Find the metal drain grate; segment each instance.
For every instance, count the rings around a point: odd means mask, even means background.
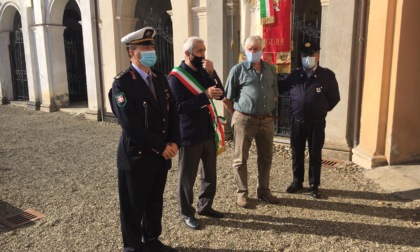
[[[5,225],[10,228],[15,228],[24,225],[28,223],[34,222],[34,221],[42,218],[46,216],[45,215],[32,209],[28,209],[20,213],[9,216],[3,219],[0,219],[0,223]]]
[[[332,167],[338,167],[342,162],[343,161],[328,159],[329,158],[326,158],[322,159],[321,165],[323,166]]]

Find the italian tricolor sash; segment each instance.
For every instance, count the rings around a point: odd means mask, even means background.
[[[213,124],[213,127],[215,131],[215,139],[217,154],[221,153],[226,150],[225,143],[225,138],[224,134],[223,125],[226,123],[223,117],[218,116],[217,111],[212,99],[209,99],[210,103],[211,104],[207,105],[210,112]],[[169,76],[174,75],[177,79],[181,81],[185,87],[195,95],[198,95],[205,91],[202,85],[192,76],[188,72],[181,68],[176,67],[170,72]]]

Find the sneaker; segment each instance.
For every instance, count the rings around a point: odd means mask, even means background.
[[[249,201],[247,197],[245,196],[237,196],[236,204],[241,207],[245,208],[249,206]]]
[[[302,183],[294,182],[292,182],[286,190],[287,193],[296,193],[298,191],[303,189],[303,187]]]

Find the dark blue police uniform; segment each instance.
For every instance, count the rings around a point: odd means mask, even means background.
[[[164,74],[153,70],[153,82],[155,86],[157,100],[153,95],[146,83],[132,66],[116,77],[109,94],[109,98],[113,112],[117,118],[122,130],[117,153],[118,182],[120,201],[120,215],[124,246],[134,249],[133,251],[140,251],[143,246],[143,242],[147,243],[158,239],[162,229],[161,223],[163,203],[163,195],[168,171],[171,167],[171,160],[165,160],[161,154],[165,150],[166,144],[171,142],[179,145],[180,138],[179,129],[179,121],[175,106],[175,101],[169,88],[167,80]]]
[[[280,92],[285,92],[290,90],[291,112],[292,116],[291,139],[292,153],[293,182],[301,185],[304,180],[304,156],[306,141],[308,141],[309,157],[309,184],[313,187],[317,188],[320,183],[320,179],[322,156],[322,149],[324,144],[325,134],[326,118],[328,111],[332,110],[340,100],[338,85],[335,75],[331,70],[318,66],[309,78],[303,68],[294,70],[286,79],[279,81],[279,88]]]

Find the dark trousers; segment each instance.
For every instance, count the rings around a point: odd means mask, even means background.
[[[163,165],[149,166],[146,168],[136,169],[129,172],[124,172],[118,169],[118,182],[120,202],[120,215],[121,225],[124,247],[124,251],[140,251],[145,243],[158,239],[161,233],[162,229],[161,223],[163,206],[163,195],[168,171]]]
[[[214,139],[208,139],[204,142],[193,146],[183,147],[179,148],[179,183],[178,188],[180,211],[181,216],[186,217],[194,216],[195,212],[195,209],[192,205],[194,200],[193,189],[199,166],[200,168],[200,191],[198,197],[197,211],[202,212],[208,211],[212,206],[213,201],[216,191],[216,183],[217,179],[216,172],[216,164],[217,154]]]
[[[316,123],[308,123],[296,120],[293,117],[292,122],[291,136],[292,158],[293,181],[299,183],[303,183],[304,179],[304,168],[305,150],[306,140],[308,141],[309,159],[309,185],[320,186],[320,180],[322,156],[322,150],[325,139],[325,128],[326,122],[324,121]]]

